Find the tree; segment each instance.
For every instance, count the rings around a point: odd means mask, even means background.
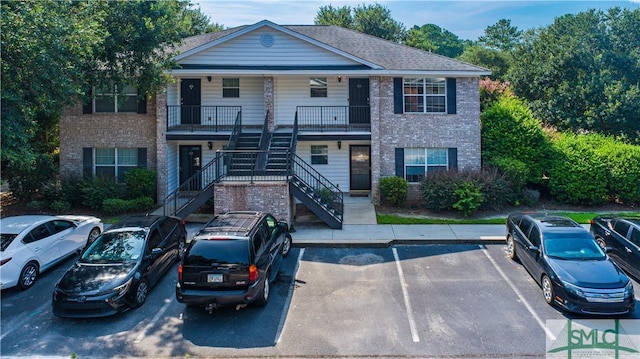
[[[461,55],[456,58],[459,60],[489,69],[491,72],[490,78],[497,80],[504,80],[509,69],[511,56],[508,52],[487,48],[476,44],[476,45],[467,46]]]
[[[523,32],[516,27],[511,25],[510,20],[502,19],[495,24],[487,27],[484,31],[485,35],[478,38],[478,44],[491,49],[506,51],[510,51],[514,50],[516,45],[521,42]]]
[[[426,24],[419,27],[417,25],[410,29],[407,33],[405,44],[409,46],[454,58],[462,54],[466,43],[460,39],[454,34],[433,24]]]
[[[405,29],[403,24],[398,22],[392,18],[390,10],[379,4],[369,5],[362,4],[353,8],[349,6],[344,6],[340,8],[336,8],[330,5],[320,7],[318,12],[314,21],[315,25],[335,25],[347,28],[395,42],[403,42],[405,35]]]
[[[135,78],[141,93],[154,93],[166,84],[165,70],[172,65],[172,53],[164,50],[180,42],[182,37],[193,31],[194,24],[202,24],[202,18],[195,17],[188,1],[172,0],[112,2],[100,1],[28,1],[1,2],[2,15],[0,19],[2,55],[1,72],[2,159],[3,175],[7,177],[23,176],[27,179],[41,179],[35,172],[47,170],[46,177],[51,178],[48,165],[42,163],[52,160],[50,155],[56,146],[58,120],[63,109],[87,95],[89,87],[113,82],[122,83]],[[39,180],[25,186],[26,181],[16,179],[26,194],[36,191]]]
[[[561,130],[592,131],[623,137],[632,142],[640,143],[640,56],[640,32],[636,31],[640,20],[640,9],[632,10],[613,8],[605,12],[592,10],[574,15],[567,15],[557,18],[553,24],[525,37],[523,43],[517,46],[507,78],[510,82],[516,95],[524,97],[529,101],[536,116]]]

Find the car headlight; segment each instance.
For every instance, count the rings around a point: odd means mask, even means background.
[[[576,296],[583,298],[585,297],[583,290],[579,287],[570,283],[563,281],[562,282],[562,283],[566,291]]]
[[[122,297],[122,296],[126,294],[130,287],[132,282],[133,282],[133,277],[132,277],[124,283],[112,289],[112,290],[109,292],[116,293],[116,298]]]
[[[632,282],[633,281],[629,281],[627,285],[625,286],[625,290],[624,295],[625,299],[632,298],[633,298],[634,294],[634,290]]]

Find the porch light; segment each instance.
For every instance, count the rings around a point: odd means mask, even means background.
[[[340,151],[342,144],[342,143],[339,139],[337,142],[337,146]]]
[[[212,76],[208,76],[206,77],[209,83],[210,82],[212,81]]]
[[[213,144],[210,140],[208,143],[207,141],[207,146],[209,150],[212,150],[213,146]]]
[[[342,76],[338,76],[337,78],[338,82],[341,82],[342,80]]]

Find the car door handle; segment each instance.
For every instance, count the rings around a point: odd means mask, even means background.
[[[626,252],[628,253],[632,253],[633,252],[630,248],[626,247],[625,248]]]
[[[34,251],[36,251],[36,252],[42,249],[40,248],[42,247],[34,247]]]
[[[610,236],[611,234],[611,232],[607,230],[605,230],[604,233],[606,236]]]

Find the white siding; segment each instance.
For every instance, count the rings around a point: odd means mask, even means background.
[[[281,125],[292,125],[294,121],[297,106],[348,106],[348,78],[343,77],[342,82],[338,82],[337,76],[283,76],[275,78],[275,116],[276,126]],[[312,98],[310,94],[310,77],[327,77],[327,98],[316,97]]]
[[[287,34],[264,28],[258,29],[188,57],[179,61],[180,64],[196,64],[254,66],[264,66],[275,65],[279,66],[338,65],[355,65],[359,63]],[[266,47],[261,44],[260,37],[267,33],[273,36],[274,42],[272,46]],[[296,56],[291,56],[294,52]]]
[[[337,146],[337,141],[299,141],[296,148],[296,153],[299,157],[310,165],[323,176],[339,188],[343,192],[349,192],[349,142],[343,140],[340,150]],[[311,165],[311,145],[327,145],[328,149],[328,164],[324,165]]]
[[[265,114],[264,103],[264,81],[263,77],[239,77],[240,81],[240,98],[224,98],[222,95],[222,78],[238,78],[238,76],[222,76],[218,75],[212,77],[211,83],[205,78],[202,84],[202,106],[212,105],[219,106],[242,106],[242,122],[244,126],[249,125],[254,125],[263,126]]]
[[[168,193],[171,193],[177,189],[179,185],[179,147],[182,145],[201,145],[202,168],[215,158],[217,150],[222,150],[227,143],[227,141],[212,141],[212,150],[208,149],[207,141],[169,141],[167,153],[168,159]]]

